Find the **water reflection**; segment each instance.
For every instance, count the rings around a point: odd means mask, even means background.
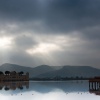
[[[29,86],[29,82],[20,81],[18,82],[0,82],[0,90],[2,90],[4,88],[5,91],[12,90],[16,90],[17,88],[21,90],[22,90],[25,85],[28,90]]]
[[[0,90],[4,90],[6,91],[10,90],[14,91],[12,90],[16,91],[18,89],[23,90],[23,92],[30,91],[34,91],[42,93],[48,93],[56,89],[62,90],[63,91],[67,93],[74,92],[81,92],[79,91],[83,92],[87,92],[89,88],[88,81],[68,81],[60,82],[62,81],[56,82],[51,82],[49,81],[45,82],[29,81],[31,82],[27,81],[25,82],[23,81],[19,82],[21,81],[17,82],[0,82]],[[26,86],[26,90],[25,88]]]
[[[66,100],[68,98],[72,100],[83,100],[82,98],[88,99],[88,98],[92,100],[98,100],[100,99],[100,96],[99,99],[97,99],[96,95],[93,94],[99,94],[100,92],[100,88],[99,90],[100,83],[96,82],[93,82],[93,83],[89,80],[90,81],[86,80],[88,81],[83,80],[85,81],[71,81],[55,82],[35,82],[37,81],[33,82],[34,81],[26,82],[1,82],[0,85],[0,97],[4,97],[2,98],[8,97],[12,100],[16,98],[16,100],[18,99],[21,100],[27,100],[29,99],[28,97],[30,96],[30,100],[47,100],[48,97],[48,100],[63,100],[61,99]],[[13,96],[15,98],[13,98],[9,96]],[[7,100],[9,99],[5,99],[3,100]],[[34,95],[34,99],[33,97]]]

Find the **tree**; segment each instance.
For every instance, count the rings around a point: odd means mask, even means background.
[[[22,71],[18,73],[20,74],[18,75],[21,75],[25,73]]]
[[[0,71],[0,75],[3,75],[3,72]]]
[[[10,74],[10,71],[5,71],[5,74],[8,75]]]

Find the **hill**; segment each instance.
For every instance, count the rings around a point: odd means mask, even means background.
[[[9,71],[14,71],[18,72],[23,71],[24,73],[29,72],[30,77],[34,77],[41,74],[55,70],[49,66],[45,65],[38,66],[34,68],[30,67],[22,66],[14,64],[13,64],[6,63],[0,66],[0,71],[4,71],[2,72]]]
[[[76,76],[81,77],[87,77],[88,78],[89,77],[100,76],[100,69],[98,69],[88,66],[64,66],[64,67],[58,70],[55,70],[47,73],[41,74],[38,76],[37,77],[41,78],[45,78],[45,77],[49,78],[60,77],[78,77]]]
[[[35,78],[33,77],[42,78],[47,78],[62,77],[78,77],[76,76],[81,77],[89,77],[100,76],[100,69],[94,68],[95,67],[85,66],[63,66],[62,68],[58,69],[53,68],[53,66],[44,65],[38,66],[34,68],[30,67],[22,66],[14,64],[4,63],[6,64],[1,65],[0,67],[0,71],[3,71],[4,72],[8,70],[9,71],[14,71],[18,72],[23,71],[24,73],[29,72],[30,78]],[[56,65],[55,67],[57,67]]]

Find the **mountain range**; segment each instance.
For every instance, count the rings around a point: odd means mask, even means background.
[[[62,77],[78,77],[76,76],[81,77],[89,77],[100,76],[100,69],[95,68],[90,66],[70,66],[68,65],[60,67],[60,69],[56,69],[52,67],[54,66],[43,65],[35,67],[34,68],[30,67],[22,66],[14,64],[4,63],[6,64],[1,65],[0,67],[0,71],[4,71],[2,72],[9,71],[14,71],[18,72],[23,71],[24,73],[29,72],[30,78],[38,77],[39,78],[50,78],[59,77],[57,76]],[[56,65],[55,67],[57,67]]]

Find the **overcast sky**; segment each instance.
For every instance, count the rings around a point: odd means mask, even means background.
[[[100,0],[0,0],[0,65],[6,63],[10,63],[27,66],[31,66],[33,67],[44,64],[49,65],[57,66],[70,65],[86,65],[95,67],[99,68],[100,66]]]

